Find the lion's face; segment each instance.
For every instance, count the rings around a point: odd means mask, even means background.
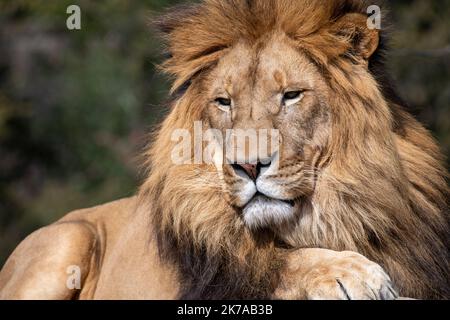
[[[320,150],[325,148],[331,130],[325,83],[311,62],[299,50],[294,48],[289,38],[282,34],[275,34],[252,45],[242,42],[237,44],[221,59],[216,67],[203,82],[202,86],[207,96],[207,104],[203,116],[212,128],[221,130],[226,135],[225,130],[233,130],[232,137],[236,140],[247,141],[242,154],[238,153],[223,166],[223,182],[230,196],[231,203],[242,211],[245,222],[251,228],[265,227],[288,220],[293,217],[298,210],[302,197],[310,195],[314,188],[314,165]],[[258,141],[251,141],[247,134],[252,130],[258,133]],[[267,142],[267,152],[262,155],[260,146]]]

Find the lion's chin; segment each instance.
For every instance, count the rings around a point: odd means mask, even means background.
[[[244,207],[243,212],[244,221],[250,229],[256,229],[268,227],[281,224],[281,223],[285,222],[293,217],[295,213],[295,203],[284,201],[271,198],[258,194]]]

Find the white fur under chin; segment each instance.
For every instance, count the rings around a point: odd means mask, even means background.
[[[296,209],[290,204],[282,201],[261,196],[257,196],[249,202],[243,210],[243,215],[246,225],[251,229],[263,228],[280,224],[293,217]]]

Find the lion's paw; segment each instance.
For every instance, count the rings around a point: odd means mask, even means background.
[[[352,252],[337,252],[320,249],[320,253],[326,252],[324,259],[318,259],[311,265],[306,268],[300,268],[296,271],[296,275],[290,274],[287,281],[277,290],[276,295],[282,299],[303,298],[313,300],[366,300],[370,299],[383,300],[390,300],[395,299],[399,296],[394,289],[391,280],[382,267],[359,254]]]

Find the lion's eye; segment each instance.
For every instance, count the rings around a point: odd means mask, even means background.
[[[283,104],[287,106],[289,106],[299,102],[303,97],[304,96],[303,91],[299,90],[297,91],[289,91],[284,93],[283,98]]]
[[[224,111],[229,111],[229,110],[231,107],[232,102],[231,99],[227,98],[217,98],[215,101],[219,108]]]

